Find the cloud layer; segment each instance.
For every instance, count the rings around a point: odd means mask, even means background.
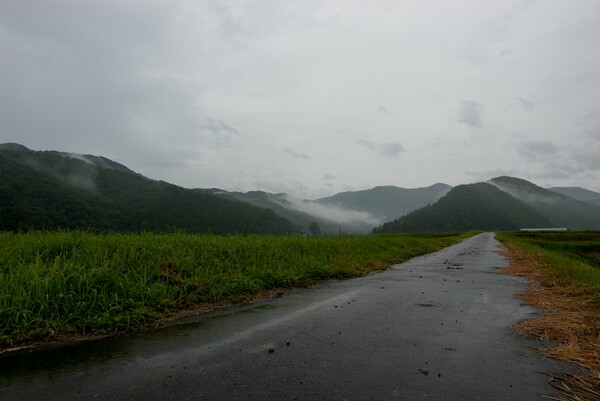
[[[439,181],[454,185],[484,178],[485,172],[508,171],[544,186],[581,186],[600,191],[600,75],[600,46],[600,3],[593,0],[544,2],[513,0],[498,2],[455,1],[392,2],[208,1],[129,0],[125,1],[5,0],[0,3],[0,142],[17,142],[36,150],[52,149],[107,156],[147,176],[189,187],[221,187],[229,190],[287,192],[302,198],[327,196],[339,191],[364,189],[378,185],[425,186]]]

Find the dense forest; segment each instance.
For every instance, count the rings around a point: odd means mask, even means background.
[[[74,228],[104,231],[137,231],[148,230],[161,232],[178,230],[203,233],[209,232],[221,234],[230,233],[287,234],[294,232],[292,224],[286,219],[276,215],[272,210],[256,207],[249,204],[179,187],[168,183],[149,179],[107,159],[90,156],[73,157],[59,152],[34,152],[18,145],[1,145],[0,154],[0,230],[12,230]]]

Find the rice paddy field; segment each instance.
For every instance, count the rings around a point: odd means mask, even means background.
[[[138,330],[152,323],[184,311],[198,310],[209,305],[244,302],[270,290],[309,286],[324,280],[357,277],[453,244],[470,235],[397,235],[325,238],[290,236],[275,237],[263,236],[224,236],[144,233],[140,234],[99,234],[77,231],[58,232],[0,233],[0,350],[38,341],[50,341],[71,336],[99,335]]]
[[[585,284],[596,288],[600,286],[600,231],[553,231],[547,232],[542,231],[538,232],[524,232],[502,233],[498,234],[500,240],[511,243],[523,251],[535,255],[541,260],[549,264],[546,272],[556,279],[565,282]]]

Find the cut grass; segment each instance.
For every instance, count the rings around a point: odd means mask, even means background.
[[[100,235],[87,232],[66,231],[58,232],[0,233],[0,349],[40,341],[49,341],[64,338],[68,335],[103,335],[111,333],[138,330],[153,322],[193,310],[203,310],[217,304],[243,302],[263,293],[279,289],[308,286],[323,280],[356,277],[456,243],[466,236],[444,235],[316,238],[312,237],[222,236],[176,234],[112,234]]]
[[[562,400],[600,400],[600,270],[583,262],[577,253],[577,246],[562,246],[559,233],[548,241],[548,234],[523,236],[515,233],[499,233],[498,238],[506,245],[511,261],[511,266],[505,269],[506,273],[530,278],[530,289],[521,297],[526,303],[539,307],[547,311],[545,315],[539,318],[522,322],[516,326],[516,331],[524,337],[557,344],[556,346],[539,349],[545,356],[571,362],[581,367],[583,374],[572,374],[568,373],[556,375],[551,378],[550,384],[564,393],[567,398],[558,398]],[[579,233],[564,233],[564,242],[573,242]],[[586,242],[590,241],[587,235]]]

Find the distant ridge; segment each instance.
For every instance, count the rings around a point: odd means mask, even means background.
[[[528,181],[516,177],[501,176],[488,181],[494,185],[531,206],[539,213],[550,221],[557,227],[565,227],[573,229],[600,229],[600,207],[574,199],[568,196],[542,188]]]
[[[314,202],[329,205],[346,209],[366,212],[383,222],[391,220],[406,214],[427,205],[435,202],[451,190],[451,186],[442,183],[438,183],[428,187],[409,189],[392,186],[380,186],[367,190],[345,192],[339,193],[333,196],[319,199]]]
[[[535,209],[505,192],[487,183],[477,183],[455,187],[437,202],[432,205],[420,209],[400,218],[382,225],[373,231],[377,234],[403,232],[462,232],[470,230],[514,230],[524,227],[548,226],[550,222],[544,217],[537,213]]]
[[[579,187],[551,187],[553,188],[548,188],[549,190],[572,198],[578,200],[595,205],[596,206],[600,206],[600,193],[592,191]]]
[[[16,143],[7,143],[0,146],[0,230],[79,228],[106,231],[137,231],[148,230],[162,232],[178,230],[201,233],[309,234],[322,233],[327,235],[399,232],[454,232],[474,229],[497,230],[530,228],[566,227],[572,229],[600,229],[600,207],[595,204],[599,193],[576,187],[545,189],[523,179],[504,176],[486,182],[455,187],[439,183],[428,187],[408,189],[392,186],[382,186],[360,191],[350,191],[315,200],[290,199],[286,194],[273,194],[261,191],[231,192],[221,189],[188,189],[145,177],[121,164],[104,157],[55,151],[35,151]]]

